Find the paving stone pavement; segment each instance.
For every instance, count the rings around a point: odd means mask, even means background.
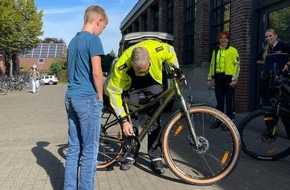
[[[65,149],[67,145],[67,126],[66,115],[64,107],[64,97],[66,86],[62,85],[57,85],[53,86],[44,86],[38,94],[33,94],[29,91],[14,92],[7,95],[0,95],[0,190],[61,190],[63,185],[64,162]],[[137,159],[137,163],[130,170],[125,172],[120,170],[116,165],[111,170],[97,171],[95,190],[159,190],[163,189],[170,190],[285,190],[289,189],[290,183],[290,156],[280,160],[268,162],[255,160],[242,153],[238,165],[231,175],[223,181],[212,186],[196,186],[183,183],[171,173],[167,167],[165,174],[160,176],[153,174],[149,167],[148,157],[146,153],[144,142],[141,147],[140,155]],[[243,116],[243,114],[237,114],[237,123]]]

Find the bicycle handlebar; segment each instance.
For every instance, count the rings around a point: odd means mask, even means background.
[[[171,66],[175,69],[172,71],[173,77],[178,78],[180,82],[183,82],[186,86],[188,84],[187,81],[186,77],[183,73],[181,69],[178,68],[174,65]]]

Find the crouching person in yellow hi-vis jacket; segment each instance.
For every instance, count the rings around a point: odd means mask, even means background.
[[[132,102],[139,102],[140,94],[143,93],[147,101],[149,101],[161,93],[163,89],[162,82],[162,63],[167,62],[171,66],[179,67],[178,61],[173,47],[169,44],[154,40],[145,40],[130,47],[122,54],[116,63],[113,70],[108,83],[107,90],[110,99],[110,103],[114,110],[121,120],[123,132],[127,136],[138,134],[138,115],[131,115],[132,123],[129,122],[122,104],[122,95],[124,91],[128,91],[128,100]],[[151,165],[154,172],[158,174],[164,173],[163,164],[161,158],[161,146],[160,141],[158,138],[158,134],[160,130],[160,119],[158,119],[153,125],[148,136],[148,153],[151,160]],[[124,162],[121,163],[120,170],[129,170],[135,162],[135,155],[128,153]],[[149,112],[149,116],[154,113],[155,110],[160,104],[153,106]],[[134,110],[134,107],[129,107],[129,109]]]

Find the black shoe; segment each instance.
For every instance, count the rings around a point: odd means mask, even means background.
[[[151,165],[152,169],[155,173],[159,175],[164,173],[165,172],[162,161],[160,160],[153,160],[155,161],[151,161]]]
[[[130,169],[135,162],[135,159],[128,157],[127,157],[125,161],[121,163],[120,168],[121,170],[126,171]]]

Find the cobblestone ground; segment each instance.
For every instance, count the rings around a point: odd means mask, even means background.
[[[65,149],[67,140],[67,127],[66,116],[64,106],[64,94],[67,86],[57,85],[55,86],[44,86],[39,93],[33,94],[29,91],[15,92],[5,95],[0,94],[0,190],[61,190],[63,185],[64,159]],[[116,165],[111,171],[97,171],[95,190],[159,190],[163,189],[170,190],[284,190],[289,189],[290,183],[290,157],[273,162],[265,162],[255,160],[242,153],[237,167],[234,171],[228,178],[216,185],[203,187],[185,184],[175,177],[167,168],[165,174],[160,176],[154,175],[151,171],[149,167],[148,157],[144,148],[146,146],[142,144],[140,155],[137,160],[137,164],[128,171],[122,172]],[[237,122],[243,117],[238,115]]]

